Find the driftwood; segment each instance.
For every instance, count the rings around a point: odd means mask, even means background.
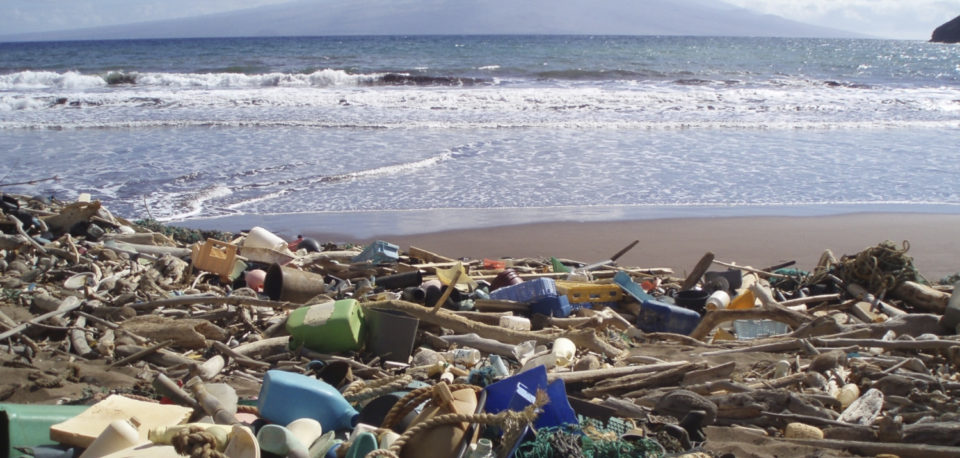
[[[707,313],[695,329],[690,333],[690,337],[701,340],[707,337],[714,328],[725,322],[742,319],[770,319],[785,323],[795,329],[813,320],[809,315],[786,308],[775,300],[767,289],[758,284],[754,284],[749,287],[761,301],[763,308],[742,310],[715,310]]]
[[[77,317],[74,323],[74,328],[69,331],[68,333],[72,349],[74,353],[82,357],[88,356],[94,353],[87,341],[84,328],[86,324],[86,317],[81,315]]]
[[[785,307],[791,307],[804,304],[835,301],[840,299],[840,294],[824,294],[826,295],[809,296],[783,301],[779,304]]]
[[[699,384],[710,380],[729,377],[733,372],[736,366],[735,362],[731,361],[726,363],[704,369],[692,371],[685,374],[681,382],[681,386]]]
[[[756,275],[767,278],[790,278],[788,275],[778,274],[754,268],[747,266],[742,266],[731,263],[728,263],[714,260],[713,263],[730,268],[736,269],[756,274]]]
[[[401,311],[420,320],[452,330],[456,333],[475,333],[482,337],[498,340],[507,343],[517,344],[530,340],[534,340],[539,344],[551,344],[557,337],[565,337],[571,340],[580,348],[588,349],[613,358],[619,357],[624,353],[620,349],[600,339],[592,328],[578,331],[530,332],[518,331],[471,321],[443,309],[432,310],[417,304],[398,300],[387,300],[360,304],[365,308],[374,308]]]
[[[42,246],[26,233],[20,220],[12,215],[7,215],[7,220],[13,224],[21,238],[34,247],[38,251],[42,253],[46,253],[46,249]]]
[[[269,356],[290,351],[289,346],[290,336],[279,336],[246,343],[233,348],[234,353],[253,359],[260,359]]]
[[[682,283],[680,287],[681,291],[690,289],[694,287],[709,268],[715,257],[712,252],[706,252],[703,256],[691,271]]]
[[[219,341],[214,340],[209,342],[211,342],[214,348],[215,348],[222,353],[232,358],[237,364],[256,369],[262,369],[269,368],[271,364],[264,362],[255,360],[235,351],[225,344]]]
[[[419,259],[428,263],[449,263],[456,262],[456,259],[449,258],[417,247],[410,246],[407,251],[408,257]]]
[[[485,353],[490,353],[516,358],[517,356],[515,353],[516,345],[507,344],[493,339],[482,338],[476,334],[472,333],[471,334],[451,335],[437,337],[448,343],[453,343],[462,346],[473,348]]]
[[[128,306],[138,311],[147,311],[156,309],[162,307],[175,307],[200,304],[220,305],[224,304],[233,305],[245,305],[267,307],[280,310],[295,309],[304,305],[288,302],[274,301],[236,295],[225,297],[210,295],[189,295],[172,298],[134,304]]]
[[[683,366],[690,363],[684,361],[634,366],[627,366],[570,372],[548,373],[548,381],[558,380],[563,380],[565,384],[584,383],[607,379],[611,377],[619,377],[627,375],[640,374],[665,370]]]
[[[922,444],[894,443],[836,440],[826,439],[780,439],[793,443],[837,450],[846,450],[858,454],[869,455],[890,454],[904,458],[952,458],[960,456],[960,447]]]
[[[198,364],[191,372],[205,381],[208,381],[219,375],[226,365],[225,359],[220,355],[215,355],[202,363]]]
[[[753,320],[768,319],[783,322],[795,329],[810,320],[798,312],[787,309],[758,309],[736,310],[716,310],[706,313],[696,328],[690,333],[689,337],[700,340],[704,339],[718,326],[724,323],[736,320]]]
[[[0,341],[20,333],[32,325],[40,323],[54,317],[60,317],[80,307],[83,303],[77,302],[62,309],[53,311],[37,316],[30,320],[14,327],[7,331],[0,334]]]
[[[647,388],[677,384],[687,372],[705,367],[706,363],[687,363],[682,365],[651,374],[633,374],[605,380],[597,383],[593,386],[582,391],[584,395],[593,397],[628,392],[623,397],[634,397],[639,395],[635,391]]]
[[[19,235],[11,235],[0,233],[0,250],[15,250],[22,247],[26,246],[30,244],[27,239]]]
[[[555,327],[564,329],[581,328],[588,326],[596,327],[602,329],[609,327],[613,327],[622,330],[626,330],[634,327],[630,322],[623,318],[620,314],[613,310],[608,308],[597,311],[588,309],[584,309],[581,313],[587,314],[587,316],[578,317],[560,318],[538,314],[534,314],[531,320],[534,328]]]
[[[127,354],[127,356],[111,363],[110,367],[116,367],[140,360],[159,352],[165,347],[171,344],[173,340],[167,340],[145,348],[136,346],[132,346],[122,345],[117,347],[117,352],[123,354]],[[158,364],[168,366],[172,366],[180,364],[191,366],[195,364],[195,362],[180,355],[170,352],[161,354],[163,360]]]
[[[228,335],[226,331],[209,321],[201,319],[171,319],[156,315],[143,315],[125,321],[121,324],[122,329],[129,330],[139,335],[157,340],[164,340],[168,339],[174,342],[173,346],[194,349],[205,348],[208,340],[225,340]]]
[[[898,286],[893,292],[894,295],[912,306],[925,312],[943,314],[952,295],[942,292],[925,285],[910,281],[905,281]]]

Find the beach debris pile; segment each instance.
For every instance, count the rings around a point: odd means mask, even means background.
[[[758,456],[835,455],[960,456],[960,303],[951,285],[930,285],[913,267],[908,243],[884,242],[838,258],[828,251],[807,272],[789,263],[760,269],[717,260],[708,252],[681,277],[671,269],[618,266],[617,259],[640,242],[636,240],[606,260],[534,259],[461,259],[415,247],[403,249],[382,239],[364,246],[338,245],[301,237],[291,242],[259,226],[223,240],[211,237],[187,244],[113,215],[94,200],[65,203],[5,194],[0,209],[0,362],[0,405],[9,456],[126,456],[333,457]]]

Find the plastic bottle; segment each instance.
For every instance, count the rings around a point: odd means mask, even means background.
[[[422,348],[422,346],[413,357],[412,362],[412,366],[416,367],[423,366],[431,366],[444,360],[444,356],[435,351],[428,348]]]
[[[531,323],[528,318],[519,316],[501,316],[499,320],[499,325],[504,328],[521,331],[529,331],[531,328]]]
[[[718,310],[726,308],[730,303],[731,299],[729,295],[726,291],[722,290],[715,291],[707,298],[705,308],[707,310]]]
[[[444,352],[443,355],[447,361],[456,364],[462,365],[467,367],[471,367],[479,363],[482,357],[482,355],[479,350],[471,348],[461,348],[452,351]]]
[[[943,328],[951,332],[956,332],[960,323],[960,294],[956,293],[960,290],[960,282],[956,282],[954,285],[954,292],[949,301],[939,322]]]
[[[791,365],[789,361],[785,360],[779,360],[775,365],[775,378],[781,378],[789,375]]]
[[[506,377],[510,375],[510,371],[500,356],[501,355],[491,354],[489,357],[491,367],[493,368],[495,372],[498,377]]]
[[[494,458],[493,445],[491,440],[486,438],[482,438],[477,441],[475,448],[470,455],[470,458]]]
[[[564,367],[570,364],[574,360],[576,353],[576,346],[572,341],[563,337],[555,339],[553,346],[553,354],[556,358],[556,364],[559,366]]]
[[[139,422],[132,418],[131,421],[125,420],[115,420],[109,424],[87,448],[80,456],[82,458],[91,458],[105,455],[138,445],[141,441],[138,431]]]
[[[324,431],[331,431],[343,428],[352,428],[357,421],[359,414],[346,400],[339,391],[327,383],[305,375],[278,370],[269,370],[265,374],[259,395],[258,406],[261,417],[278,424],[287,424],[300,418],[313,418],[320,422]]]
[[[284,456],[290,458],[308,458],[308,444],[303,444],[290,430],[283,426],[276,424],[267,424],[260,428],[256,436],[262,450],[270,453],[276,455]]]

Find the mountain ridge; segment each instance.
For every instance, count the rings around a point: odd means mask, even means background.
[[[700,0],[675,0],[668,2],[653,0],[569,0],[565,1],[527,0],[519,4],[504,0],[374,0],[356,1],[334,0],[295,0],[291,2],[180,19],[154,21],[61,31],[0,36],[3,41],[241,37],[352,35],[506,35],[568,34],[573,35],[659,35],[825,37],[850,38],[864,35],[800,23],[775,16],[756,13],[721,2],[707,2]]]

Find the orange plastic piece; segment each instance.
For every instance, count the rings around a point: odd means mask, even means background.
[[[483,268],[486,270],[502,270],[506,268],[506,262],[502,261],[488,259],[484,258],[483,261]]]
[[[727,308],[729,310],[747,309],[751,309],[755,307],[756,298],[752,290],[748,289],[733,299],[731,301]]]

